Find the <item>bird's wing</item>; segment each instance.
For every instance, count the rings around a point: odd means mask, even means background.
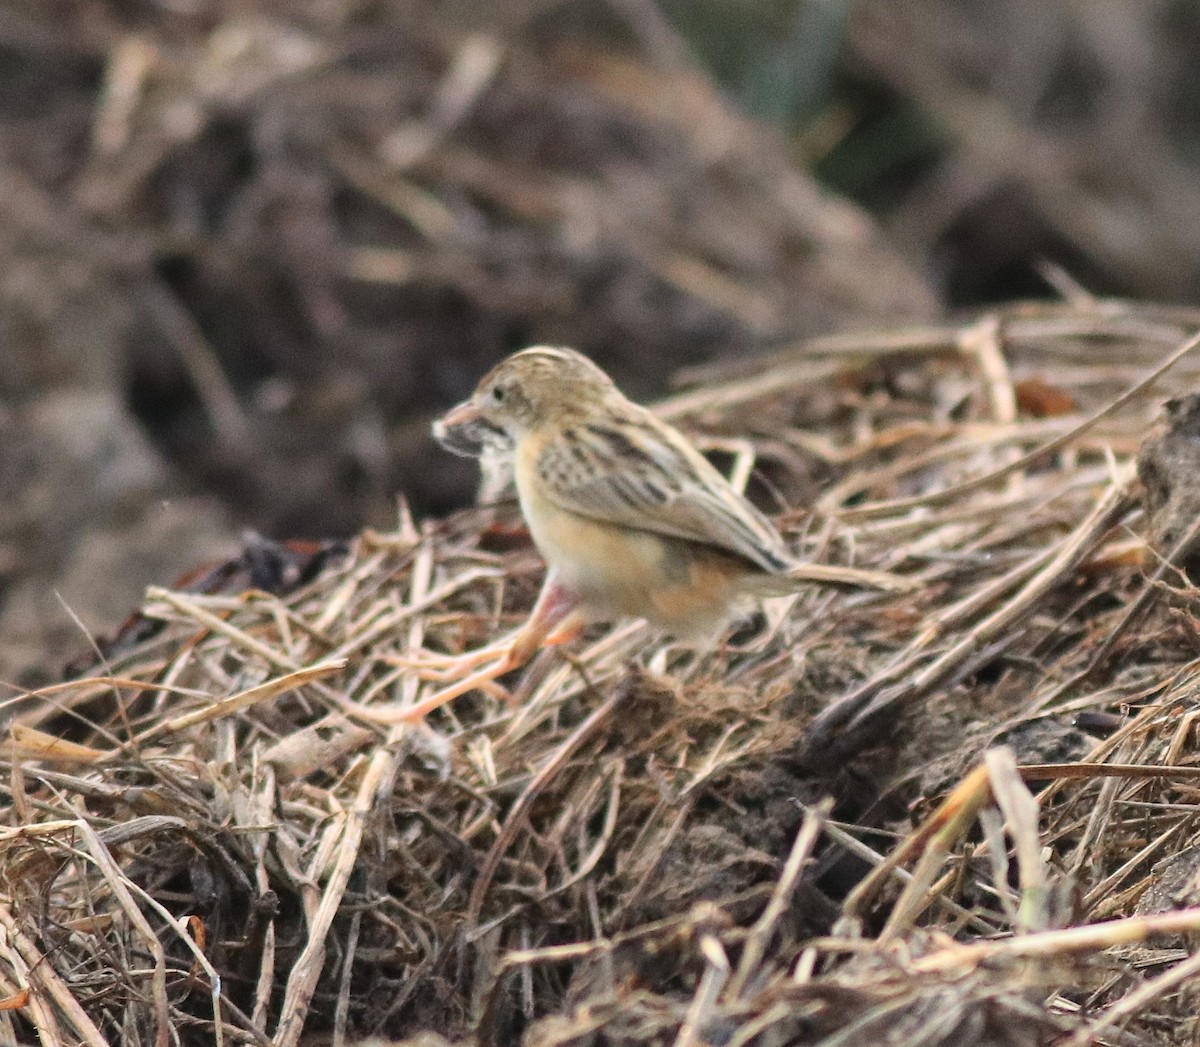
[[[741,556],[773,574],[793,565],[779,533],[759,511],[733,490],[715,468],[671,428],[641,411],[608,419],[581,419],[564,423],[543,442],[538,452],[535,467],[545,495],[560,508],[613,524],[700,542]]]

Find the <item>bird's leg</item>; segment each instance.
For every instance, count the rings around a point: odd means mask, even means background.
[[[586,621],[577,612],[577,598],[565,589],[551,571],[526,624],[503,640],[484,649],[492,659],[490,663],[462,677],[455,682],[414,704],[397,709],[378,708],[345,701],[347,708],[359,717],[382,723],[398,723],[419,720],[442,705],[472,690],[486,686],[505,674],[524,665],[543,645],[564,643],[579,635]],[[482,652],[471,652],[463,656],[469,670],[480,664],[477,656]]]
[[[460,654],[445,654],[422,650],[416,653],[389,657],[386,663],[412,669],[423,679],[438,682],[454,682],[481,665],[505,656],[511,647],[514,638],[520,631],[511,633],[488,645]]]
[[[570,614],[577,601],[564,591],[553,575],[548,575],[530,616],[520,628],[483,647],[456,656],[423,651],[412,657],[389,659],[390,664],[410,666],[418,672],[422,679],[451,683],[462,679],[478,667],[494,661],[508,659],[511,663],[509,671],[522,665],[542,646],[555,646],[577,638],[586,624],[583,620],[573,621]]]

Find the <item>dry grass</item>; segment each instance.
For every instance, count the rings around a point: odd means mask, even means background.
[[[339,700],[406,705],[436,686],[411,672],[413,652],[467,650],[521,619],[536,592],[541,568],[509,506],[484,507],[418,528],[403,514],[395,533],[362,535],[349,549],[289,550],[253,541],[241,561],[189,588],[150,591],[140,620],[88,676],[15,701],[0,869],[0,1037],[56,1043],[299,1043],[303,1038],[438,1033],[483,1044],[959,1044],[1192,1042],[1200,903],[1200,818],[1195,702],[1200,648],[1190,581],[1148,542],[1133,460],[1164,399],[1197,387],[1196,313],[1084,300],[1007,310],[959,325],[810,341],[733,374],[710,371],[661,408],[751,482],[751,493],[780,516],[798,552],[814,561],[892,571],[921,583],[909,594],[814,589],[775,605],[710,651],[677,645],[633,622],[595,630],[571,652],[548,651],[508,682],[516,704],[475,693],[417,727],[375,728],[346,719]]]

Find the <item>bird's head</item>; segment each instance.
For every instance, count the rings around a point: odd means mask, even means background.
[[[593,362],[577,351],[565,348],[537,346],[516,353],[502,361],[483,378],[470,398],[453,408],[434,424],[433,432],[438,441],[455,453],[477,456],[487,447],[509,451],[526,434],[553,420],[564,411],[573,411],[618,394],[611,379]]]

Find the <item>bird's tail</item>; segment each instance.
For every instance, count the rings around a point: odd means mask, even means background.
[[[888,572],[822,564],[806,563],[791,567],[786,573],[756,575],[752,583],[755,595],[763,597],[770,597],[792,595],[810,584],[844,587],[877,589],[892,592],[908,592],[920,587],[920,582]]]

